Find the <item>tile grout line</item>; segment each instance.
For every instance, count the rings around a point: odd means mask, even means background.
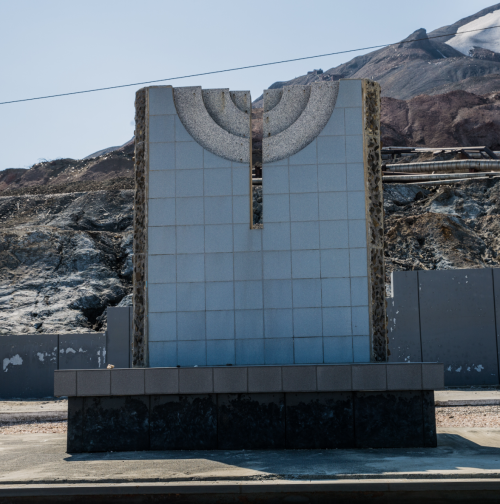
[[[315,139],[316,149],[316,178],[318,219],[317,218],[318,230],[318,245],[319,267],[320,302],[321,331],[321,350],[322,354],[320,362],[325,363],[325,340],[324,342],[325,334],[324,320],[323,297],[323,287],[322,264],[321,232],[320,222],[320,210],[319,197],[320,193],[319,188],[319,164],[318,141],[319,136]],[[331,118],[327,121],[327,125]]]
[[[295,363],[296,360],[295,355],[295,307],[293,295],[294,291],[293,255],[292,240],[292,219],[291,217],[292,213],[290,193],[291,188],[290,185],[290,170],[291,166],[290,161],[290,157],[287,158],[286,168],[288,187],[288,202],[289,224],[289,231],[290,239],[289,237],[290,271],[291,298],[292,332],[291,336],[292,352],[292,363]],[[281,367],[281,376],[283,375]],[[283,381],[282,383],[282,390],[283,388]]]
[[[266,352],[265,354],[266,346],[266,318],[265,287],[265,283],[266,281],[264,273],[264,264],[263,235],[263,227],[260,231],[261,235],[260,246],[262,290],[262,337],[263,357],[262,361],[265,363]],[[261,187],[262,193],[262,225],[264,228],[264,218],[265,214],[264,211],[265,207],[264,196],[265,191],[264,190],[266,180],[265,179],[265,173],[263,159],[262,162],[262,183]],[[253,228],[253,213],[250,217],[252,225],[250,232],[258,230]],[[252,210],[253,208],[253,185],[251,188]],[[252,166],[250,166],[250,174],[252,171]]]
[[[176,336],[175,343],[176,365],[179,365],[179,342],[178,323],[177,300],[178,273],[177,271],[178,267],[177,241],[177,172],[178,174],[177,165],[177,114],[174,114],[174,160],[175,158],[174,166],[175,170],[174,175],[174,196],[175,200],[174,205],[175,218],[174,219],[175,226],[174,230],[175,248],[175,278],[176,282],[175,287],[175,332]],[[172,87],[172,99],[174,102],[174,93]],[[175,110],[175,103],[174,108]]]

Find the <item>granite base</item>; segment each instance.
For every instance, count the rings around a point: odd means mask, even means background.
[[[435,447],[437,443],[433,391],[386,391],[382,392],[345,392],[167,395],[70,397],[68,405],[68,428],[67,449],[68,453],[111,451],[161,450],[268,449],[398,448],[419,447]]]

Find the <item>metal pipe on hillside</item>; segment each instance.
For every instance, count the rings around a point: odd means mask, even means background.
[[[407,184],[410,185],[416,185],[425,187],[428,186],[437,186],[458,183],[466,181],[471,179],[467,179],[461,178],[462,179],[439,180],[434,181],[418,182],[412,182]],[[473,180],[485,180],[490,179],[490,181],[492,177],[478,177]],[[500,175],[497,176],[492,178],[500,178]]]
[[[464,180],[466,179],[487,178],[500,175],[500,172],[480,172],[478,173],[457,173],[414,175],[387,175],[382,177],[383,182],[407,182],[439,180],[455,179],[460,178]]]
[[[500,160],[460,160],[456,161],[442,161],[400,164],[390,164],[385,166],[385,171],[394,171],[410,173],[420,173],[440,171],[445,172],[461,170],[491,170],[495,169],[500,170]]]

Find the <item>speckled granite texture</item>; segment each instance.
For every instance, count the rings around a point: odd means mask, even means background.
[[[421,391],[403,391],[399,392],[357,392],[354,396],[355,421],[354,423],[356,448],[404,448],[426,446],[424,439],[423,396]]]
[[[179,450],[202,449],[217,449],[217,403],[215,394],[206,395],[172,396],[159,395],[151,396],[150,431],[150,450]]]
[[[146,280],[148,228],[147,218],[148,198],[147,188],[148,176],[148,164],[147,159],[149,143],[147,137],[147,92],[145,88],[136,92],[135,108],[136,112],[135,121],[135,150],[134,167],[135,183],[134,204],[133,275],[133,331],[132,362],[134,367],[142,367],[147,365],[147,301]]]
[[[251,95],[250,91],[231,91],[230,94],[232,100],[238,109],[245,113],[250,113],[252,108],[251,99]]]
[[[207,111],[214,121],[222,128],[232,134],[244,138],[249,138],[250,134],[250,112],[242,112],[235,104],[230,94],[229,89],[210,89],[208,90],[202,90],[202,97]],[[247,92],[249,96],[251,92]]]
[[[191,136],[197,143],[210,152],[224,159],[242,163],[249,163],[250,159],[250,143],[249,139],[237,136],[225,130],[216,123],[207,110],[203,100],[201,87],[183,87],[174,89],[174,97],[177,113],[183,125]],[[250,121],[248,121],[248,138],[250,135]],[[238,110],[235,106],[233,110]]]
[[[263,163],[271,163],[285,159],[297,153],[309,145],[320,133],[326,125],[335,107],[339,88],[339,82],[320,82],[311,84],[309,99],[302,113],[288,128],[273,136],[263,136]],[[281,125],[288,123],[286,107],[281,113],[276,115],[275,120]],[[268,114],[272,120],[272,113],[278,109],[286,94],[286,87],[283,92],[283,97],[273,110]],[[293,116],[296,112],[293,108]]]
[[[381,169],[380,120],[380,85],[373,81],[365,79],[363,83],[363,150],[365,177],[367,236],[367,240],[369,264],[369,301],[371,345],[372,351],[371,360],[378,362],[385,362],[388,357],[387,312],[387,303],[385,297],[384,229],[383,191]]]
[[[353,398],[351,393],[341,392],[333,392],[331,393],[293,393],[287,394],[286,416],[287,420],[286,428],[287,432],[287,447],[294,449],[333,449],[354,447]]]
[[[435,406],[434,391],[422,390],[423,408],[423,418],[424,440],[424,447],[437,447],[437,442],[436,419]]]
[[[291,126],[300,116],[304,111],[309,100],[311,91],[311,86],[287,86],[283,88],[281,99],[269,112],[265,111],[263,117],[263,138],[278,134]]]
[[[274,108],[278,104],[281,99],[283,93],[283,89],[269,89],[264,91],[263,95],[264,97],[264,112],[268,112]]]
[[[139,451],[148,450],[150,446],[149,439],[149,396],[122,396],[120,397],[89,397],[80,402],[70,401],[68,405],[68,442],[67,449],[69,453],[86,452],[129,451]]]
[[[285,394],[218,394],[218,449],[282,449],[286,448],[285,429]]]
[[[67,451],[70,453],[86,452],[87,450],[83,437],[84,416],[83,412],[84,402],[85,399],[81,397],[68,397],[68,420],[67,443]]]

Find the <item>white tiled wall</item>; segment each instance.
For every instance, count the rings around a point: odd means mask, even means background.
[[[361,81],[341,81],[337,105],[328,124],[316,140],[297,154],[285,160],[263,167],[263,203],[264,229],[250,230],[250,198],[249,167],[222,159],[203,149],[188,134],[175,114],[171,87],[149,88],[150,133],[148,263],[149,335],[150,366],[369,362],[368,293],[364,181],[362,147]]]

